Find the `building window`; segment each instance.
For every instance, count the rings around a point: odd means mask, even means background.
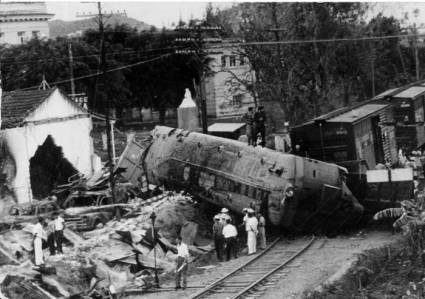
[[[244,65],[245,64],[244,57],[243,55],[240,55],[239,59],[239,63],[240,65]]]
[[[19,39],[22,45],[24,42],[25,31],[19,31],[17,34]]]
[[[32,31],[32,37],[35,38],[39,38],[40,34],[40,31]]]
[[[221,56],[221,65],[222,67],[226,67],[226,56]]]
[[[230,55],[230,67],[235,66],[236,66],[236,56],[232,55],[231,57]]]

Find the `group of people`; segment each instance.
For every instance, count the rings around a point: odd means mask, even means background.
[[[248,145],[257,146],[258,133],[261,137],[261,141],[260,145],[264,148],[266,143],[265,140],[266,136],[265,131],[266,115],[263,106],[259,106],[256,112],[253,107],[249,107],[247,113],[243,117],[246,124],[246,133],[248,141]]]
[[[35,260],[35,266],[44,266],[43,242],[47,242],[50,251],[50,255],[55,255],[57,251],[59,254],[63,254],[62,244],[63,242],[63,232],[65,228],[65,221],[62,214],[58,213],[51,217],[50,221],[46,221],[44,218],[40,217],[38,219],[38,223],[34,225],[32,233],[33,235],[33,240]]]
[[[237,240],[238,234],[238,230],[235,225],[233,217],[229,214],[229,210],[227,208],[223,208],[220,213],[214,216],[213,233],[214,244],[218,260],[223,261],[224,256],[228,262],[232,258],[238,258],[238,244]],[[243,219],[243,223],[239,226],[243,228],[246,233],[248,250],[248,255],[255,254],[257,249],[257,237],[259,240],[261,250],[266,248],[265,223],[265,219],[260,212],[256,212],[250,208],[246,208],[242,210],[245,215]]]

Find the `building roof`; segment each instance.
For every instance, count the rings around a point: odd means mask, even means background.
[[[362,106],[358,107],[339,115],[329,119],[327,119],[327,122],[346,122],[351,123],[356,122],[364,118],[381,110],[390,105],[382,104],[367,104]]]
[[[2,128],[11,128],[19,126],[29,114],[33,111],[58,88],[53,88],[46,90],[36,90],[20,91],[4,92],[2,96],[1,111]]]
[[[208,132],[234,132],[245,126],[245,123],[214,123],[208,127]]]
[[[28,15],[46,15],[53,16],[53,14],[48,14],[46,4],[45,2],[26,2],[0,2],[0,16],[7,16]]]
[[[400,89],[401,88],[392,88],[394,89],[389,89],[375,96],[373,99],[381,99],[385,97],[386,96],[391,95],[396,91]]]
[[[425,93],[425,86],[413,86],[409,88],[404,90],[397,94],[394,94],[393,97],[396,98],[414,98],[424,93]]]

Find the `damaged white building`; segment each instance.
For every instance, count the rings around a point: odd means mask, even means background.
[[[2,149],[1,156],[1,185],[5,186],[18,203],[28,202],[34,199],[39,199],[49,195],[52,189],[59,184],[67,183],[69,176],[78,173],[90,176],[93,172],[93,161],[97,158],[94,154],[93,141],[91,136],[92,126],[92,121],[90,113],[71,100],[57,88],[45,90],[39,90],[4,92],[2,96],[1,111],[1,126],[0,137]]]

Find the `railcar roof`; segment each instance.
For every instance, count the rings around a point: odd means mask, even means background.
[[[334,117],[327,120],[327,122],[344,122],[351,123],[356,122],[366,117],[376,113],[390,105],[382,104],[366,104],[368,105],[361,106]]]

